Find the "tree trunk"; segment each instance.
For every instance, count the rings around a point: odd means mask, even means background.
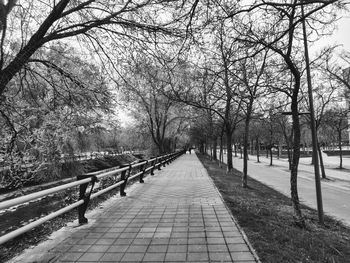
[[[291,170],[292,161],[290,147],[291,141],[293,136],[292,135],[289,137],[285,129],[283,132],[283,133],[287,147],[287,154],[288,158],[289,170]]]
[[[293,122],[292,126],[294,135],[293,150],[291,170],[290,185],[291,183],[291,198],[294,210],[296,223],[301,226],[305,228],[305,222],[303,218],[300,206],[300,202],[298,194],[297,180],[298,172],[298,168],[300,156],[300,139],[301,135],[300,128],[298,110],[298,105],[297,98],[293,97],[291,107]],[[300,86],[300,84],[296,83],[295,86]]]
[[[219,164],[220,168],[222,167],[223,159],[223,134],[221,134],[220,139],[220,145],[219,160]]]
[[[323,180],[324,179],[326,179],[326,176],[324,164],[322,154],[321,148],[319,143],[317,141],[317,148],[319,156],[321,171]]]
[[[342,169],[343,169],[343,164],[342,166],[343,161],[342,150],[341,140],[342,138],[341,133],[341,129],[339,129],[338,132],[338,142],[340,157],[340,163],[339,168]]]
[[[260,158],[259,160],[260,156],[260,146],[259,139],[260,138],[256,137],[256,141],[257,153],[257,162],[260,163]]]
[[[204,148],[204,143],[202,142],[200,142],[199,149],[200,153],[203,154],[205,153]]]
[[[270,126],[270,148],[269,146],[270,154],[270,166],[274,165],[273,164],[272,148],[273,146],[273,132],[272,125],[272,121],[271,119]]]
[[[248,146],[249,130],[250,114],[250,110],[248,107],[245,123],[245,128],[243,142],[243,152],[244,150],[243,157],[243,170],[242,183],[242,187],[245,188],[247,187],[247,181],[248,163]]]
[[[251,141],[250,146],[251,151],[250,152],[251,155],[254,155],[254,140],[252,137]]]
[[[217,139],[215,136],[213,139],[213,159],[216,160],[217,160]]]
[[[292,162],[291,153],[289,145],[286,147],[288,147],[287,150],[288,160],[289,166],[289,170],[291,170]]]
[[[272,144],[270,147],[270,166],[274,165],[273,164],[273,160],[272,149]]]
[[[232,132],[227,129],[226,130],[226,134],[227,142],[226,147],[227,145],[227,173],[231,172],[233,168],[232,155]]]

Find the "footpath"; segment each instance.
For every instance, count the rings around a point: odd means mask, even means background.
[[[202,165],[195,154],[185,154],[160,171],[156,171],[155,175],[146,177],[144,184],[134,184],[131,189],[127,189],[127,196],[122,198],[118,197],[112,198],[104,208],[97,212],[86,214],[90,222],[86,225],[78,227],[76,222],[55,233],[49,240],[15,258],[9,262],[224,262],[247,263],[259,262],[246,237],[227,209],[218,191]]]

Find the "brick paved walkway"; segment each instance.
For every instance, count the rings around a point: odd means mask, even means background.
[[[144,184],[137,185],[131,192],[127,192],[128,196],[118,200],[92,220],[90,224],[76,231],[57,246],[49,250],[38,262],[196,262],[233,262],[248,263],[257,262],[231,217],[203,166],[194,154],[187,154],[178,159],[161,171],[157,171],[154,177],[148,176]]]

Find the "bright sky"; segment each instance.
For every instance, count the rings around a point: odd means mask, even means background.
[[[344,49],[350,52],[350,16],[345,17],[339,21],[338,26],[338,30],[335,34],[334,38],[336,39],[339,44],[343,44],[344,45]]]
[[[337,20],[337,25],[338,29],[334,31],[334,33],[330,36],[324,37],[319,41],[318,41],[316,46],[318,50],[323,47],[329,45],[336,44],[343,45],[343,49],[349,52],[350,52],[350,14],[346,14],[348,15],[343,17],[338,21]]]

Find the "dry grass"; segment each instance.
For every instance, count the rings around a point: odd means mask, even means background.
[[[220,168],[217,162],[210,160],[207,156],[199,155],[198,156],[221,193],[228,207],[246,233],[250,241],[257,252],[262,262],[270,263],[277,262],[318,262],[343,263],[350,262],[350,229],[343,225],[338,221],[329,217],[325,217],[325,226],[320,226],[317,222],[317,211],[303,205],[302,209],[307,223],[306,229],[302,229],[294,224],[293,215],[293,211],[290,199],[271,188],[257,181],[250,178],[248,182],[249,188],[241,188],[241,179],[242,173],[236,170],[231,174],[226,175],[226,166]]]

